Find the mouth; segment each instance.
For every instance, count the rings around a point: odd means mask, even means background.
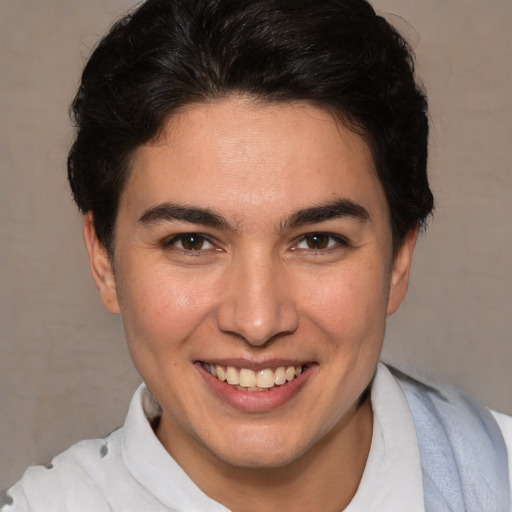
[[[258,370],[215,364],[200,362],[201,366],[211,375],[221,382],[223,382],[240,391],[253,392],[266,392],[274,390],[286,384],[299,378],[310,366],[309,364],[281,366],[274,368],[265,368]]]

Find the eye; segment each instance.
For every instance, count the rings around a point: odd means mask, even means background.
[[[185,251],[199,251],[212,249],[214,247],[212,243],[203,235],[195,233],[188,233],[174,236],[164,242],[164,248],[173,247],[180,250]]]
[[[301,237],[295,247],[296,249],[307,250],[320,251],[333,248],[337,246],[347,246],[348,242],[343,236],[326,233],[318,232],[316,233],[310,233]]]

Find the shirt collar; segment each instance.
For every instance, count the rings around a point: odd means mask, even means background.
[[[372,387],[371,396],[374,420],[372,442],[368,459],[358,490],[345,512],[366,512],[373,509],[382,512],[424,512],[423,490],[420,455],[413,422],[406,400],[396,381],[385,366],[379,363]],[[124,427],[123,446],[123,461],[127,468],[138,482],[165,505],[177,512],[229,512],[227,508],[212,500],[201,491],[168,453],[153,432],[149,421],[161,413],[160,407],[146,387],[142,384],[133,397]]]
[[[132,475],[146,490],[174,512],[229,512],[228,509],[211,499],[201,491],[165,449],[152,430],[150,420],[161,413],[160,407],[147,388],[142,384],[135,394],[132,400],[124,426],[123,445],[122,450],[123,462]]]
[[[420,454],[413,420],[406,399],[397,383],[385,365],[379,363],[372,387],[371,398],[374,420],[372,441],[368,459],[358,491],[345,512],[366,512],[370,510],[379,510],[379,512],[425,512]]]

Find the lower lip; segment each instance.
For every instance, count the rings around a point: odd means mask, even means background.
[[[234,408],[246,412],[261,412],[273,410],[284,405],[296,397],[313,372],[314,366],[309,366],[303,371],[301,375],[283,385],[273,388],[268,391],[243,391],[213,377],[199,362],[195,365],[207,384],[219,398]]]

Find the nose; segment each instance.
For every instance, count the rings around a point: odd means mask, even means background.
[[[222,294],[222,299],[217,310],[217,323],[220,330],[243,338],[245,342],[253,346],[263,346],[279,336],[290,334],[297,329],[299,322],[299,316],[296,305],[292,301],[291,287],[288,286],[286,274],[278,263],[269,258],[249,258],[244,261],[240,261],[231,268],[226,280],[226,286]]]

